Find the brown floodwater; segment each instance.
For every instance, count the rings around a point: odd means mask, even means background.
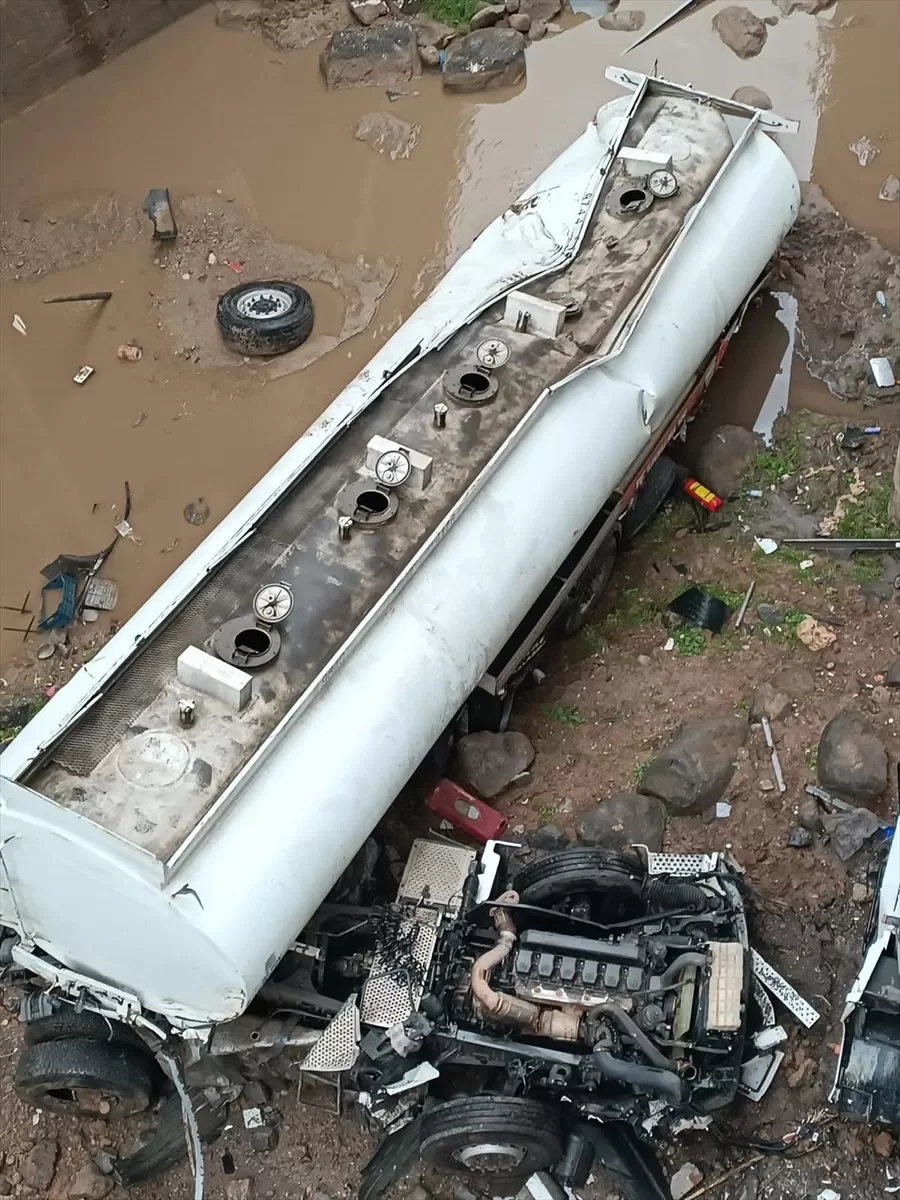
[[[211,8],[202,9],[0,126],[0,211],[7,240],[0,303],[0,604],[14,606],[40,590],[40,568],[60,553],[92,553],[109,542],[130,480],[135,538],[120,541],[106,571],[121,587],[116,619],[127,617],[310,423],[412,310],[446,265],[582,130],[600,104],[621,93],[602,74],[610,62],[651,70],[725,96],[749,83],[768,91],[776,111],[801,120],[800,133],[781,141],[802,178],[813,178],[850,221],[900,250],[900,207],[876,199],[883,178],[900,172],[900,93],[897,86],[900,0],[843,0],[817,19],[800,13],[777,22],[758,58],[741,61],[714,35],[710,19],[727,0],[714,0],[622,59],[632,36],[603,31],[593,19],[568,17],[566,32],[529,48],[527,85],[487,97],[447,97],[437,77],[423,76],[392,104],[380,88],[326,93],[318,71],[318,46],[280,53],[252,34],[217,29]],[[281,374],[257,363],[229,362],[214,343],[213,307],[216,292],[238,281],[221,262],[204,284],[205,232],[190,246],[189,281],[151,241],[148,224],[135,216],[148,188],[162,186],[207,214],[211,231],[226,221],[246,236],[246,263],[273,262],[292,245],[322,266],[311,283],[320,333],[337,344],[310,365]],[[777,297],[752,313],[716,385],[716,417],[764,427],[787,402],[845,410],[794,360],[791,297]],[[422,126],[410,158],[393,161],[352,137],[357,119],[383,111]],[[90,206],[102,195],[117,200],[124,227],[114,238],[108,222],[73,249],[53,206]],[[33,662],[38,639],[0,632],[2,669]],[[45,296],[104,288],[115,293],[106,305],[42,305]],[[370,307],[351,335],[347,332],[354,272],[366,276]],[[847,145],[864,134],[881,150],[874,163],[862,169]],[[202,497],[212,513],[205,526],[191,526],[181,514],[186,504]],[[133,339],[144,348],[138,364],[117,361],[115,347]],[[650,25],[672,8],[669,0],[641,0]],[[82,388],[71,377],[86,362],[97,371]],[[26,322],[26,337],[11,327],[16,313]],[[23,623],[3,610],[3,626]]]

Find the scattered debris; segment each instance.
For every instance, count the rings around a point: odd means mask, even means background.
[[[143,203],[143,210],[151,221],[154,227],[153,238],[159,241],[167,241],[175,239],[177,235],[177,227],[171,204],[168,188],[154,188],[149,191]]]
[[[82,385],[93,375],[95,370],[92,366],[84,365],[76,372],[72,381],[78,385]]]
[[[809,848],[813,843],[813,836],[811,832],[802,826],[797,826],[792,828],[788,836],[786,844],[789,848]]]
[[[670,1181],[670,1189],[673,1200],[681,1200],[703,1181],[703,1173],[695,1164],[688,1162],[683,1165],[672,1177]]]
[[[740,628],[746,615],[747,609],[755,588],[755,581],[752,581],[749,585],[743,599],[735,619],[735,629]]]
[[[778,542],[771,538],[767,537],[755,537],[754,540],[756,544],[763,553],[768,556],[777,551],[778,547]]]
[[[681,3],[649,29],[638,39],[627,47],[622,56],[628,53],[651,38],[657,33],[681,16],[686,15],[704,0],[681,0]]]
[[[140,426],[147,418],[147,413],[141,410],[135,420],[131,423],[133,428]]]
[[[114,1182],[112,1177],[100,1173],[93,1163],[86,1163],[78,1171],[69,1187],[68,1196],[69,1200],[103,1200],[113,1190]]]
[[[760,721],[765,720],[770,721],[779,719],[789,710],[791,703],[789,696],[770,682],[763,682],[755,689],[750,705],[750,720]]]
[[[140,346],[128,343],[120,345],[117,350],[117,357],[122,360],[129,361],[137,361],[141,359],[142,355],[142,350]]]
[[[44,298],[43,303],[48,304],[66,303],[92,301],[108,301],[113,295],[112,291],[98,291],[92,292],[82,293],[49,298]]]
[[[180,540],[177,536],[168,546],[162,548],[160,552],[161,553],[165,554],[173,552],[179,544]]]
[[[391,160],[407,159],[417,145],[421,127],[390,114],[380,113],[371,113],[359,118],[353,132],[355,139],[364,142],[382,154],[387,153]]]
[[[851,810],[823,816],[823,826],[830,839],[831,846],[841,861],[848,861],[881,829],[882,825],[878,818],[869,809],[857,807]]]
[[[832,630],[811,616],[807,616],[797,625],[796,632],[797,639],[812,650],[818,652],[831,645],[836,641],[837,635]]]
[[[895,202],[900,200],[900,179],[895,175],[889,175],[882,184],[878,194],[879,200],[890,202]]]
[[[696,587],[691,587],[678,595],[668,606],[668,610],[674,613],[690,624],[699,628],[708,630],[715,634],[720,633],[732,611],[721,599]]]
[[[865,167],[880,154],[880,150],[871,142],[869,138],[864,136],[848,146],[849,150],[856,155],[861,166]]]
[[[18,314],[14,314],[12,322],[12,327],[18,332],[24,336],[27,336],[27,328],[24,321],[22,319]]]

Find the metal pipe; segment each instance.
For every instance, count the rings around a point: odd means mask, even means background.
[[[631,1062],[617,1057],[607,1050],[594,1051],[593,1061],[600,1074],[615,1081],[629,1083],[664,1096],[675,1104],[680,1104],[684,1098],[684,1083],[674,1071]]]
[[[214,1029],[210,1043],[210,1053],[217,1055],[237,1054],[255,1050],[272,1048],[278,1042],[290,1047],[313,1047],[322,1036],[323,1030],[315,1030],[297,1026],[290,1028],[286,1035],[284,1031],[288,1023],[269,1018],[244,1017],[219,1025]]]
[[[588,1023],[593,1023],[601,1016],[607,1016],[618,1026],[620,1030],[632,1039],[650,1063],[662,1070],[671,1071],[671,1062],[653,1043],[619,1004],[613,1001],[605,1001],[590,1008],[586,1019]]]
[[[707,965],[707,958],[703,953],[695,951],[685,953],[679,956],[665,969],[660,977],[660,991],[674,983],[682,970],[687,966],[694,966],[703,967]]]

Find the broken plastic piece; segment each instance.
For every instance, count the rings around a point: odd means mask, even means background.
[[[773,1081],[780,1065],[786,1055],[782,1051],[776,1049],[766,1053],[757,1055],[742,1064],[738,1092],[757,1102],[763,1098]]]
[[[25,324],[21,317],[17,314],[14,314],[12,325],[20,334],[27,335],[27,329]]]
[[[769,555],[778,550],[778,543],[774,539],[766,537],[762,538],[756,536],[754,540],[756,544],[764,554]]]
[[[863,136],[849,146],[850,151],[854,153],[857,157],[861,166],[866,167],[881,151],[872,143],[868,137]]]
[[[869,359],[869,362],[876,385],[880,387],[891,387],[895,385],[895,377],[890,363],[888,359],[884,357],[878,357]]]
[[[74,382],[79,385],[83,385],[91,376],[94,372],[94,368],[88,365],[83,365],[76,373],[73,378]]]
[[[730,609],[721,599],[696,587],[691,587],[678,595],[667,608],[690,624],[717,634],[721,631],[730,614]]]

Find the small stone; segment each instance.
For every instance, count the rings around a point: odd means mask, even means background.
[[[534,748],[526,736],[518,732],[496,733],[482,731],[461,737],[456,748],[455,762],[456,774],[461,784],[471,788],[488,801],[501,792],[530,766],[535,756]]]
[[[47,1191],[54,1178],[59,1151],[59,1143],[53,1139],[43,1139],[33,1146],[21,1160],[19,1166],[24,1184],[42,1193]]]
[[[190,273],[186,272],[181,275],[182,280],[186,281],[190,280],[191,276]]]
[[[277,1147],[279,1139],[279,1130],[273,1126],[263,1126],[249,1130],[248,1139],[251,1150],[257,1153],[267,1152],[273,1150]]]
[[[112,1178],[102,1175],[92,1163],[87,1163],[79,1169],[70,1187],[68,1194],[69,1200],[102,1200],[113,1190],[114,1182]]]
[[[247,1178],[237,1179],[232,1178],[225,1181],[225,1194],[226,1200],[254,1200],[255,1196],[255,1180]]]
[[[348,0],[351,11],[356,19],[364,26],[370,26],[379,18],[389,15],[389,9],[384,0]]]
[[[407,1200],[431,1200],[431,1193],[424,1187],[420,1185],[416,1185],[407,1193]]]
[[[509,18],[510,29],[511,28],[523,34],[528,34],[531,24],[531,17],[526,13],[512,13]]]
[[[770,683],[764,682],[757,687],[753,695],[750,706],[750,714],[751,720],[758,721],[764,717],[770,721],[778,720],[790,709],[790,700],[787,694],[778,690]]]
[[[775,790],[775,785],[773,781],[767,778],[764,778],[759,781],[759,786],[760,790],[767,793]]]
[[[884,1158],[890,1158],[894,1151],[895,1145],[895,1141],[889,1132],[883,1131],[874,1136],[872,1144],[875,1153]]]
[[[630,32],[636,32],[643,27],[645,20],[645,13],[641,10],[617,10],[600,17],[598,22],[601,28],[611,31]]]
[[[878,198],[883,201],[892,202],[897,202],[900,198],[900,179],[895,175],[889,175],[882,184],[878,194]]]
[[[670,1189],[673,1200],[680,1200],[700,1184],[704,1177],[702,1172],[695,1164],[688,1162],[683,1165],[672,1177],[670,1181]]]
[[[528,835],[528,843],[531,848],[551,851],[565,849],[569,844],[569,838],[559,827],[553,824],[548,824],[539,828]]]
[[[529,41],[536,41],[545,37],[547,33],[547,23],[542,20],[533,18],[528,33]]]
[[[773,106],[771,98],[761,89],[751,86],[738,87],[732,95],[731,99],[736,102],[763,110],[771,110]]]
[[[857,882],[853,884],[851,891],[851,901],[858,904],[863,904],[868,900],[869,896],[868,888],[865,884]]]
[[[822,814],[818,802],[812,797],[807,797],[800,803],[798,811],[798,824],[811,833],[821,833],[823,829]]]
[[[210,252],[207,257],[207,261],[208,265],[213,266],[217,265],[217,257],[214,252]]]
[[[786,615],[786,609],[782,606],[766,603],[757,604],[756,612],[759,619],[763,624],[777,624],[783,621]]]
[[[801,826],[797,826],[791,830],[788,836],[786,844],[789,848],[809,848],[813,843],[813,835],[809,830]]]
[[[505,5],[507,13],[512,14],[518,14],[520,6],[519,0],[505,0]]]
[[[428,69],[435,70],[439,69],[441,61],[441,54],[437,47],[433,45],[419,46],[419,56],[423,66]]]
[[[892,692],[888,687],[880,686],[875,686],[870,693],[871,698],[878,706],[882,706],[891,702],[892,696]]]
[[[651,657],[644,654],[639,654],[637,660],[639,665],[643,667],[648,667],[652,665],[652,661]]]

